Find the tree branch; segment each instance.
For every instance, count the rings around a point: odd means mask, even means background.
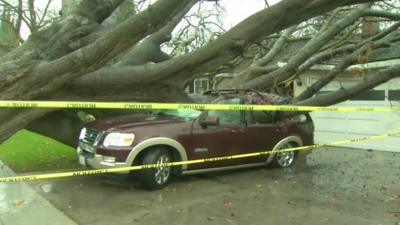
[[[391,33],[400,27],[400,23],[396,23],[387,29],[360,43],[354,44],[349,44],[342,46],[338,48],[331,49],[318,53],[310,58],[304,63],[300,66],[297,72],[297,74],[301,74],[307,70],[312,66],[323,61],[325,61],[337,56],[338,55],[342,54],[346,54],[347,52],[351,52],[360,47],[361,46],[365,45],[366,43],[376,41],[382,38]]]
[[[165,24],[172,17],[171,13],[175,12],[175,9],[185,5],[191,0],[159,0],[155,4],[139,14],[133,16],[93,43],[69,54],[53,61],[41,63],[34,68],[30,76],[23,81],[21,80],[6,91],[1,97],[1,99],[30,99],[40,95],[42,91],[47,94],[58,89],[66,83],[81,75],[96,70],[109,60],[114,57],[128,47],[135,44],[154,30]],[[33,83],[35,86],[35,91],[31,91]]]
[[[283,32],[281,36],[274,44],[271,50],[264,56],[251,65],[252,66],[264,66],[271,62],[274,57],[280,52],[284,45],[287,41],[289,36],[296,30],[297,26],[292,26]]]
[[[172,31],[185,15],[192,7],[195,3],[197,2],[193,0],[182,9],[177,9],[179,10],[174,18],[158,31],[150,35],[143,41],[139,44],[131,48],[113,67],[132,65],[139,65],[144,64],[150,62],[160,62],[171,58],[160,50],[160,45],[163,43],[170,40]]]
[[[210,70],[216,67],[203,65],[220,65],[229,61],[234,57],[236,57],[237,51],[241,51],[238,43],[255,41],[261,37],[275,32],[311,17],[315,15],[329,10],[340,5],[353,3],[358,1],[335,1],[325,0],[311,1],[306,5],[303,0],[287,0],[272,6],[259,12],[240,23],[216,40],[193,52],[155,64],[149,65],[114,68],[105,68],[87,75],[77,80],[73,85],[74,89],[83,87],[92,88],[94,92],[101,92],[101,89],[96,87],[116,87],[116,89],[142,82],[146,83],[172,76],[178,80],[185,80],[191,77],[190,74],[197,74],[205,69]],[[283,15],[289,11],[293,12],[285,17],[277,16]],[[265,21],[273,21],[269,26],[265,26]],[[323,36],[321,39],[323,43],[327,37]],[[346,20],[345,25],[352,23]],[[214,60],[219,63],[213,63]],[[335,30],[335,33],[340,31]]]
[[[18,16],[15,27],[17,32],[18,37],[19,37],[21,43],[22,40],[20,32],[21,32],[21,28],[23,17],[22,19],[23,15],[23,2],[22,0],[18,0],[18,7],[17,16]]]
[[[296,105],[319,106],[326,106],[336,104],[343,101],[355,96],[364,91],[372,88],[388,81],[392,79],[400,76],[400,65],[395,65],[397,66],[392,66],[385,69],[379,71],[374,75],[365,79],[365,80],[361,81],[357,84],[351,87],[347,88],[343,88],[337,91],[313,97],[296,103]]]
[[[101,23],[106,19],[108,18],[110,14],[109,12],[113,12],[118,6],[124,2],[124,0],[82,0],[78,8],[78,12],[80,15],[85,17],[100,24]]]
[[[47,0],[47,3],[43,12],[43,14],[38,23],[39,28],[40,27],[43,26],[43,22],[46,16],[47,16],[47,12],[51,2],[53,1],[51,0]]]
[[[367,10],[364,12],[364,16],[368,16],[379,17],[385,18],[397,21],[398,20],[400,20],[400,13],[394,13],[385,11],[370,9],[371,10]]]
[[[16,7],[9,3],[5,0],[0,0],[1,3],[3,3],[3,6],[6,6],[14,10],[19,16],[21,13],[21,17],[20,17],[22,20],[23,21],[27,24],[31,23],[30,22],[27,15],[26,14],[24,9],[23,11],[22,4],[17,7]],[[18,0],[21,1],[23,0]]]
[[[381,40],[377,40],[383,37],[388,34],[400,27],[400,23],[396,23],[389,28],[358,45],[353,45],[352,48],[359,48],[358,50],[347,56],[344,56],[344,59],[326,76],[321,78],[296,97],[293,101],[294,102],[302,101],[306,99],[311,97],[320,90],[326,85],[337,77],[343,71],[349,66],[357,62],[360,56],[366,54],[370,51],[385,47],[393,42],[397,42],[399,39],[397,36],[391,37],[390,36]]]
[[[240,88],[270,88],[277,84],[290,78],[296,74],[297,68],[319,50],[323,46],[333,37],[340,33],[343,29],[351,25],[363,15],[363,12],[371,6],[371,4],[364,4],[356,9],[333,25],[327,30],[320,33],[315,37],[308,42],[303,48],[299,50],[298,54],[291,58],[285,67],[273,72],[256,78],[250,81],[245,84],[240,86]]]
[[[28,25],[30,29],[31,33],[36,33],[38,29],[36,15],[34,5],[34,0],[28,0],[28,8],[30,17],[30,24],[28,24]]]

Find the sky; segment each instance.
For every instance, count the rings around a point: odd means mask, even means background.
[[[223,26],[225,29],[229,29],[243,20],[256,12],[261,10],[265,8],[265,0],[220,0],[220,4],[225,8],[225,13],[223,21]],[[51,4],[50,9],[58,11],[61,7],[62,0],[53,0]],[[43,0],[35,0],[35,6],[43,10],[48,1]],[[23,27],[22,35],[25,40],[29,36],[29,32],[27,27]],[[270,6],[281,0],[267,0]]]
[[[249,16],[265,8],[265,0],[221,0],[221,4],[225,7],[226,13],[225,11],[224,27],[229,28],[233,26],[242,21]],[[275,3],[279,1],[280,0],[268,0],[269,5],[275,4]]]

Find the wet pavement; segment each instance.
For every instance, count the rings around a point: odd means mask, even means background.
[[[226,225],[251,224],[305,224],[400,225],[400,153],[380,152],[341,148],[326,148],[307,155],[306,164],[289,169],[270,169],[258,168],[176,178],[168,187],[158,191],[146,191],[133,181],[126,181],[121,177],[98,176],[67,179],[50,182],[46,181],[30,184],[33,188],[78,224],[92,225],[129,224],[199,224]]]
[[[29,186],[23,183],[12,183],[8,184],[2,183],[0,185],[0,225],[18,225],[22,224],[43,225],[51,225],[55,224],[70,225],[76,225],[76,223],[67,216],[61,212]],[[15,176],[15,173],[5,166],[4,166],[0,160],[0,177]]]

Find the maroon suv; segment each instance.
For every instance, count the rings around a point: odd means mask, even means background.
[[[241,154],[313,144],[313,124],[308,114],[303,114],[291,119],[285,117],[282,112],[260,111],[201,111],[186,109],[160,110],[148,115],[132,115],[100,120],[88,124],[82,129],[79,139],[78,155],[80,164],[94,168],[110,168],[144,164],[153,164]],[[212,171],[217,170],[239,168],[269,164],[279,167],[288,167],[292,165],[296,157],[295,151],[260,157],[255,157],[224,161],[220,161],[176,167],[162,167],[140,171],[138,176],[145,187],[153,189],[163,187],[170,179],[172,175]],[[213,99],[212,104],[274,104],[275,96],[261,93],[250,90],[241,91],[233,90],[207,92],[206,96]]]

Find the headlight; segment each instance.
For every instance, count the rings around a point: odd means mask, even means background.
[[[80,133],[79,137],[79,141],[80,140],[84,139],[86,132],[86,128],[83,128]]]
[[[104,140],[103,145],[107,147],[110,146],[119,146],[117,147],[129,146],[133,143],[134,139],[134,134],[130,133],[120,133],[115,132],[108,134]]]
[[[303,114],[302,114],[295,116],[291,118],[291,122],[292,121],[296,123],[303,123],[307,121],[307,116]]]

